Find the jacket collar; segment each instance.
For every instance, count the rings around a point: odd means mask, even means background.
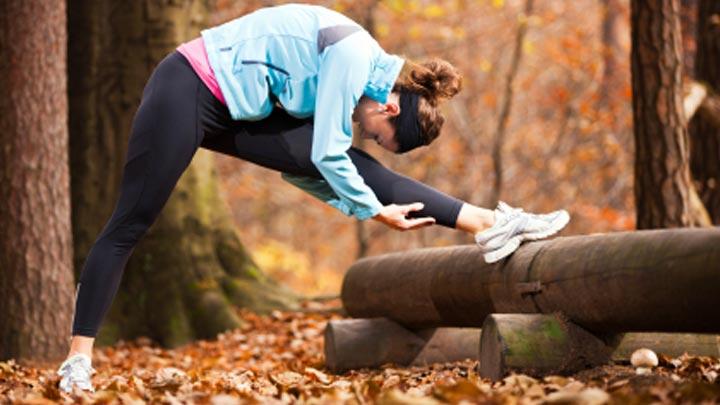
[[[380,103],[386,103],[388,98],[404,64],[404,59],[395,55],[385,53],[382,49],[378,47],[378,51],[375,58],[368,82],[364,90],[364,95]]]

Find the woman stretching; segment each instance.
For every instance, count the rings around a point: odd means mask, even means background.
[[[543,238],[560,231],[570,219],[564,210],[542,215],[529,214],[501,203],[494,211],[466,203],[386,168],[362,150],[351,147],[353,121],[358,123],[360,137],[374,140],[385,149],[401,154],[432,142],[439,135],[444,120],[438,108],[439,100],[452,97],[460,90],[461,78],[453,66],[439,59],[417,65],[385,52],[363,28],[343,15],[320,6],[286,5],[260,10],[202,32],[201,37],[180,46],[157,65],[143,90],[142,101],[134,117],[119,198],[113,214],[91,248],[78,283],[70,353],[59,369],[61,389],[70,393],[74,386],[92,391],[92,346],[99,327],[117,291],[125,265],[136,243],[153,223],[198,147],[214,150],[282,172],[283,178],[359,221],[371,218],[401,231],[437,224],[473,234],[488,263],[500,260],[514,252],[522,241]]]

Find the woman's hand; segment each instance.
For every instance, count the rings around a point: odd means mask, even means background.
[[[412,211],[418,211],[424,208],[424,204],[419,202],[410,204],[402,205],[391,204],[383,207],[378,214],[372,217],[373,219],[383,223],[392,228],[403,231],[416,229],[432,225],[436,222],[433,217],[426,217],[409,219],[405,217]]]

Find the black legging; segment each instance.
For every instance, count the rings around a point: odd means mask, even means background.
[[[141,103],[134,118],[118,201],[110,219],[91,248],[79,281],[72,334],[95,337],[100,324],[118,289],[124,268],[135,245],[155,220],[198,147],[202,147],[237,157],[281,172],[323,178],[310,160],[313,127],[311,120],[295,119],[279,109],[265,120],[253,122],[231,120],[227,107],[215,98],[195,73],[185,57],[175,51],[157,65],[144,89]],[[351,148],[348,152],[359,173],[383,204],[423,201],[424,209],[415,216],[433,216],[440,225],[454,227],[462,202],[414,180],[390,171],[362,150]]]

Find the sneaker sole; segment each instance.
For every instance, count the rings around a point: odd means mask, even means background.
[[[497,249],[490,252],[484,254],[484,258],[487,263],[494,263],[501,260],[515,252],[519,247],[522,241],[522,237],[518,235],[511,238],[501,247]]]
[[[555,219],[547,230],[540,232],[530,233],[526,233],[521,235],[524,240],[537,240],[546,238],[558,232],[564,228],[569,222],[570,218],[568,212],[563,210],[557,219]]]

